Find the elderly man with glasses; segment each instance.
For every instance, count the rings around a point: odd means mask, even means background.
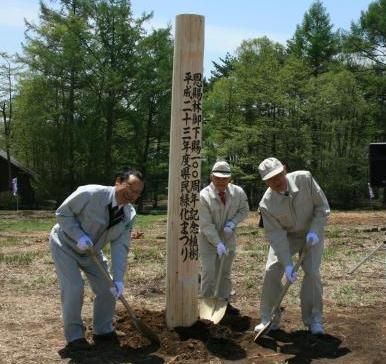
[[[114,186],[91,185],[81,186],[67,198],[56,211],[57,224],[53,227],[50,236],[50,246],[60,286],[64,327],[64,332],[67,343],[66,349],[70,351],[86,350],[91,347],[85,336],[85,329],[81,318],[84,290],[84,284],[81,272],[85,274],[95,295],[94,302],[93,334],[94,344],[117,343],[117,338],[113,326],[113,316],[116,300],[123,293],[128,251],[131,243],[131,232],[136,211],[132,205],[140,195],[144,186],[143,178],[140,172],[132,170],[126,170],[117,175]],[[103,275],[96,266],[88,253],[88,249],[95,249],[102,264],[107,271],[107,262],[101,249],[110,242],[112,269],[112,277],[116,287],[110,288]]]

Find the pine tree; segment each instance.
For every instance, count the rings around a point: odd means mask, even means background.
[[[337,54],[338,48],[338,33],[333,32],[333,26],[330,21],[330,17],[325,8],[320,0],[316,0],[311,6],[309,10],[305,13],[302,24],[297,26],[295,33],[292,39],[287,42],[288,52],[306,60],[311,67],[314,75],[317,75],[328,70],[328,64],[333,60],[333,56]]]

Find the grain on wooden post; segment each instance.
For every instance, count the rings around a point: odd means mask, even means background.
[[[169,168],[168,202],[167,245],[167,275],[166,320],[169,328],[180,326],[189,327],[198,320],[198,246],[197,240],[198,226],[198,209],[200,185],[201,159],[202,119],[203,68],[204,32],[204,16],[189,14],[183,14],[176,17],[171,116]]]

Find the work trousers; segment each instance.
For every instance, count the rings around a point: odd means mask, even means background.
[[[110,291],[110,287],[105,278],[98,269],[95,264],[89,256],[79,254],[66,245],[62,245],[50,235],[50,247],[58,278],[61,292],[62,311],[65,339],[69,342],[84,337],[85,330],[81,316],[84,292],[84,282],[81,273],[82,270],[86,276],[95,295],[93,309],[93,333],[98,335],[108,333],[113,331],[112,321],[116,302]],[[107,269],[107,263],[100,254],[99,258],[103,266]]]
[[[319,271],[324,247],[323,240],[320,243],[310,248],[303,260],[302,267],[304,274],[300,294],[302,317],[303,323],[307,326],[314,322],[322,323],[323,305],[322,297],[323,295],[323,289]],[[284,266],[279,262],[277,257],[272,248],[270,248],[266,265],[262,291],[262,295],[260,305],[261,322],[268,322],[271,318],[272,311],[278,300],[283,288],[282,279],[284,271]],[[290,244],[291,255],[293,255],[299,252],[304,245],[304,241],[298,241]],[[280,320],[280,308],[278,308],[275,318],[275,323],[278,324]]]
[[[220,265],[220,260],[218,256],[216,247],[206,242],[202,242],[200,245],[201,278],[201,297],[214,297],[216,281]],[[220,282],[218,297],[228,300],[232,289],[231,280],[231,270],[233,261],[235,257],[235,253],[233,250],[228,252],[228,254],[223,256],[224,261],[223,265],[223,269]]]

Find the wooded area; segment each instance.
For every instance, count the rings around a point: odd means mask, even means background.
[[[152,13],[134,19],[129,0],[61,0],[52,8],[41,4],[38,24],[26,23],[26,36],[22,55],[0,54],[0,102],[2,131],[0,147],[38,174],[35,187],[37,200],[55,200],[59,202],[80,184],[95,183],[111,184],[116,171],[127,165],[142,171],[146,181],[145,200],[151,200],[154,208],[167,194],[173,40],[170,27],[146,32],[144,24],[151,21]],[[233,167],[235,181],[247,190],[252,209],[256,207],[265,187],[258,176],[257,167],[261,160],[273,155],[284,161],[290,170],[307,169],[311,171],[325,191],[332,206],[338,208],[351,208],[359,206],[368,199],[368,143],[385,141],[386,60],[384,52],[386,40],[386,0],[372,2],[348,30],[334,30],[328,12],[320,0],[313,3],[285,46],[266,38],[244,40],[235,53],[214,61],[215,70],[205,84],[203,113],[204,122],[202,182],[206,184],[210,167],[218,157],[226,158]]]

